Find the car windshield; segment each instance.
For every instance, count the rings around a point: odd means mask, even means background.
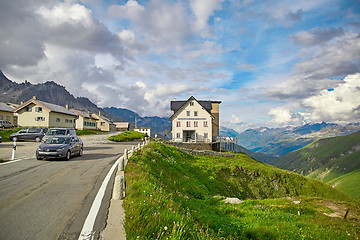
[[[47,133],[47,135],[66,135],[66,130],[64,129],[50,129]]]
[[[50,138],[45,141],[46,144],[65,144],[69,143],[69,138],[61,137],[53,137],[55,138]]]

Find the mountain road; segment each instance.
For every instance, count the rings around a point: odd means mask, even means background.
[[[40,239],[78,239],[80,233],[95,197],[105,177],[118,158],[124,153],[124,149],[130,149],[138,143],[113,143],[106,139],[115,133],[86,136],[81,136],[84,143],[84,155],[80,157],[72,157],[70,161],[54,160],[36,160],[35,151],[39,143],[33,142],[20,142],[17,147],[15,161],[11,161],[0,164],[0,239]],[[93,230],[93,239],[99,239],[101,232],[105,227],[112,191],[114,176],[112,176],[104,195],[99,212],[96,218]],[[0,158],[7,159],[11,158],[12,143],[0,143]]]

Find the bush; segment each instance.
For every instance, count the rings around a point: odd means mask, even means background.
[[[101,133],[103,132],[100,130],[95,130],[85,129],[83,130],[76,130],[76,132],[78,136],[85,135],[91,135]]]
[[[144,138],[144,134],[139,132],[131,131],[126,131],[120,134],[109,137],[110,142],[111,141],[120,142],[125,142],[137,140],[140,140]]]
[[[8,142],[10,141],[9,138],[11,134],[15,133],[21,129],[24,129],[22,128],[14,128],[10,129],[0,129],[0,136],[2,137],[2,141],[4,142]]]

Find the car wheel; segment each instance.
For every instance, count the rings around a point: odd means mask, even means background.
[[[38,160],[42,160],[44,158],[42,158],[37,155],[36,156],[37,161]]]
[[[71,156],[71,152],[69,151],[67,151],[66,155],[65,160],[68,160],[66,161],[70,160]]]
[[[41,141],[40,137],[36,137],[35,140],[36,142],[40,142]]]
[[[78,154],[78,156],[82,156],[83,154],[83,148],[81,148]]]

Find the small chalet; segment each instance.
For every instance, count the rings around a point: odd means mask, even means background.
[[[172,125],[172,141],[179,142],[213,142],[214,139],[219,136],[219,106],[222,101],[199,101],[192,96],[188,100],[182,101],[171,101],[171,110],[173,111],[173,115],[170,118]]]
[[[149,138],[151,135],[150,136],[151,132],[151,128],[149,127],[137,127],[133,129],[135,130],[134,131],[143,133],[144,134],[146,133]]]
[[[115,126],[116,126],[116,130],[119,131],[129,131],[129,122],[114,122]]]

